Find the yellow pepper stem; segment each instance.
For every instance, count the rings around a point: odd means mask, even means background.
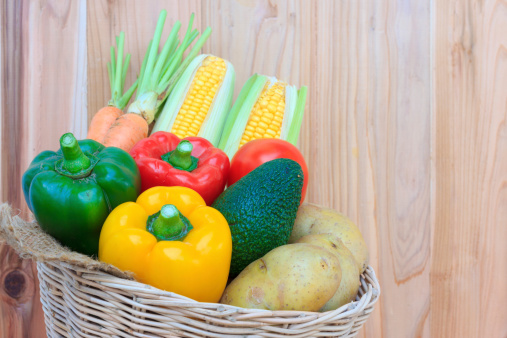
[[[185,216],[183,216],[175,206],[171,204],[165,204],[158,213],[150,216],[147,223],[147,230],[155,236],[159,240],[180,240],[184,238],[193,227]]]

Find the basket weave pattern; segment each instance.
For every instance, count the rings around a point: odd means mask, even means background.
[[[179,337],[354,337],[372,312],[380,294],[380,288],[373,269],[369,266],[361,277],[361,285],[356,301],[335,310],[322,313],[290,311],[277,311],[245,309],[227,305],[211,303],[201,303],[173,293],[163,291],[138,282],[117,277],[101,271],[92,271],[63,262],[55,261],[37,263],[43,309],[48,337]]]

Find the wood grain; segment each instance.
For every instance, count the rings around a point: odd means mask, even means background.
[[[429,32],[416,27],[429,25],[429,6],[422,4],[408,9],[406,4],[389,1],[361,2],[329,2],[327,6],[319,3],[312,15],[317,23],[313,30],[317,36],[310,49],[316,53],[309,64],[317,64],[324,70],[312,78],[310,93],[309,123],[305,123],[302,143],[311,145],[305,157],[310,159],[313,184],[309,199],[341,210],[358,223],[367,241],[373,266],[381,271],[380,278],[384,293],[398,297],[383,297],[380,306],[381,310],[365,326],[364,336],[402,337],[421,336],[428,325],[429,297],[430,213],[430,113]],[[411,302],[399,302],[398,298],[411,300]],[[387,320],[386,316],[404,320]],[[413,12],[420,13],[413,19]]]
[[[109,59],[109,49],[122,29],[126,34],[125,49],[133,55],[126,83],[133,83],[161,8],[168,9],[164,39],[177,18],[184,28],[192,11],[196,13],[195,27],[201,30],[210,25],[214,31],[202,51],[228,59],[236,68],[235,95],[253,72],[272,75],[298,86],[308,85],[309,93],[299,146],[309,165],[310,183],[306,200],[341,210],[360,226],[370,250],[370,260],[381,282],[382,294],[379,305],[358,336],[363,338],[392,337],[507,337],[504,306],[507,302],[507,249],[503,243],[507,237],[507,170],[507,134],[507,2],[498,0],[465,0],[435,1],[397,0],[317,1],[296,0],[178,1],[151,0],[149,7],[142,1],[113,0],[74,1],[2,1],[0,72],[1,197],[26,213],[19,183],[23,170],[38,151],[57,148],[58,135],[70,130],[83,138],[92,115],[109,100],[110,92],[105,64]],[[35,271],[31,263],[22,261],[4,246],[0,250],[0,337],[42,336],[44,332]]]
[[[0,337],[45,337],[45,328],[43,318],[43,311],[40,302],[40,295],[37,277],[37,270],[35,264],[30,260],[23,260],[18,257],[10,247],[4,245],[0,247],[0,312],[2,320],[0,322]]]
[[[505,321],[507,298],[506,280],[507,276],[507,249],[505,243],[507,235],[507,93],[507,3],[503,1],[469,1],[440,2],[436,5],[435,64],[434,110],[436,167],[435,198],[436,217],[432,259],[431,294],[432,317],[431,336],[436,337],[507,337],[507,325]]]

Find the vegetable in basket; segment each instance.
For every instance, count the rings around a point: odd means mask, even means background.
[[[227,117],[218,147],[224,150],[231,159],[239,148],[253,139],[268,138],[282,139],[296,145],[301,127],[306,99],[307,87],[303,86],[299,89],[275,78],[254,74],[244,85]]]
[[[218,302],[226,286],[230,265],[232,246],[231,235],[227,221],[219,211],[206,205],[201,196],[192,189],[184,187],[154,187],[143,192],[135,202],[124,203],[113,210],[105,222],[100,236],[99,259],[115,266],[122,270],[133,272],[139,281],[156,287],[163,290],[174,292],[201,302]]]
[[[354,222],[344,215],[332,209],[318,205],[309,203],[304,203],[298,210],[297,215],[291,235],[288,243],[294,243],[302,237],[307,235],[327,233],[331,233],[336,234],[350,251],[355,259],[360,273],[364,272],[368,265],[369,257],[369,252],[365,241],[359,228]]]
[[[308,180],[308,168],[303,156],[297,147],[287,141],[279,139],[265,138],[267,139],[257,139],[250,141],[240,148],[231,160],[230,170],[227,185],[230,186],[257,167],[266,162],[279,158],[287,158],[296,161],[302,167],[304,178],[300,204],[302,204],[306,195]]]
[[[210,141],[200,137],[188,137],[182,140],[172,133],[161,131],[153,134],[149,137],[138,142],[130,152],[137,164],[141,175],[141,192],[156,186],[185,186],[198,192],[205,201],[207,205],[211,205],[224,189],[228,175],[230,166],[228,157],[223,151],[213,146]]]
[[[117,206],[125,202],[134,201],[140,192],[141,182],[139,172],[134,160],[126,151],[113,147],[105,147],[99,143],[90,139],[77,141],[72,133],[65,133],[60,140],[61,149],[56,152],[45,151],[36,156],[22,177],[22,186],[26,202],[42,229],[54,237],[64,245],[75,251],[88,255],[97,255],[100,232],[103,224],[110,212]]]
[[[220,211],[225,217],[230,225],[233,243],[233,249],[230,276],[236,276],[251,262],[261,257],[273,248],[286,244],[290,236],[300,202],[303,183],[303,175],[301,167],[297,162],[289,159],[276,159],[263,164],[226,189],[215,201],[212,206]]]
[[[341,281],[342,275],[340,264],[336,255],[322,247],[304,243],[283,245],[275,248],[262,257],[248,265],[226,288],[220,302],[225,304],[248,308],[272,310],[318,311],[331,299],[338,289]]]
[[[125,150],[132,146],[133,140],[146,137],[148,133],[148,128],[140,116],[134,115],[124,115],[123,110],[132,96],[137,86],[138,80],[124,93],[124,88],[125,80],[130,59],[130,54],[126,55],[125,61],[123,60],[124,38],[124,34],[122,31],[117,39],[117,57],[113,47],[111,47],[111,62],[107,66],[112,97],[107,106],[102,108],[96,113],[91,121],[87,137],[101,143],[106,146],[116,146]],[[125,132],[125,125],[131,125],[130,132]]]
[[[210,141],[214,146],[218,146],[225,119],[231,105],[235,79],[234,67],[227,61],[212,55],[198,55],[187,68],[172,91],[166,102],[162,111],[158,116],[152,133],[159,131],[169,131],[181,138],[192,136],[204,137]]]
[[[261,258],[248,265],[227,287],[220,302],[227,304],[247,308],[278,310],[318,311],[323,312],[334,310],[353,301],[356,297],[360,286],[360,274],[354,257],[336,233],[328,233],[314,234],[303,236],[293,243],[275,248]]]
[[[341,269],[341,279],[339,283],[339,286],[335,293],[318,311],[323,312],[333,310],[342,306],[355,300],[357,294],[360,286],[360,273],[353,255],[347,248],[340,238],[335,233],[320,233],[322,234],[305,235],[294,243],[305,243],[321,247],[335,254],[339,261]]]

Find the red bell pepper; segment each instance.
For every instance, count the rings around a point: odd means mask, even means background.
[[[230,165],[228,156],[221,150],[215,147],[206,139],[199,137],[187,137],[181,140],[175,135],[169,132],[159,131],[140,141],[131,149],[130,154],[134,159],[139,169],[141,177],[141,192],[156,186],[183,186],[197,191],[209,206],[223,192],[228,176]]]

